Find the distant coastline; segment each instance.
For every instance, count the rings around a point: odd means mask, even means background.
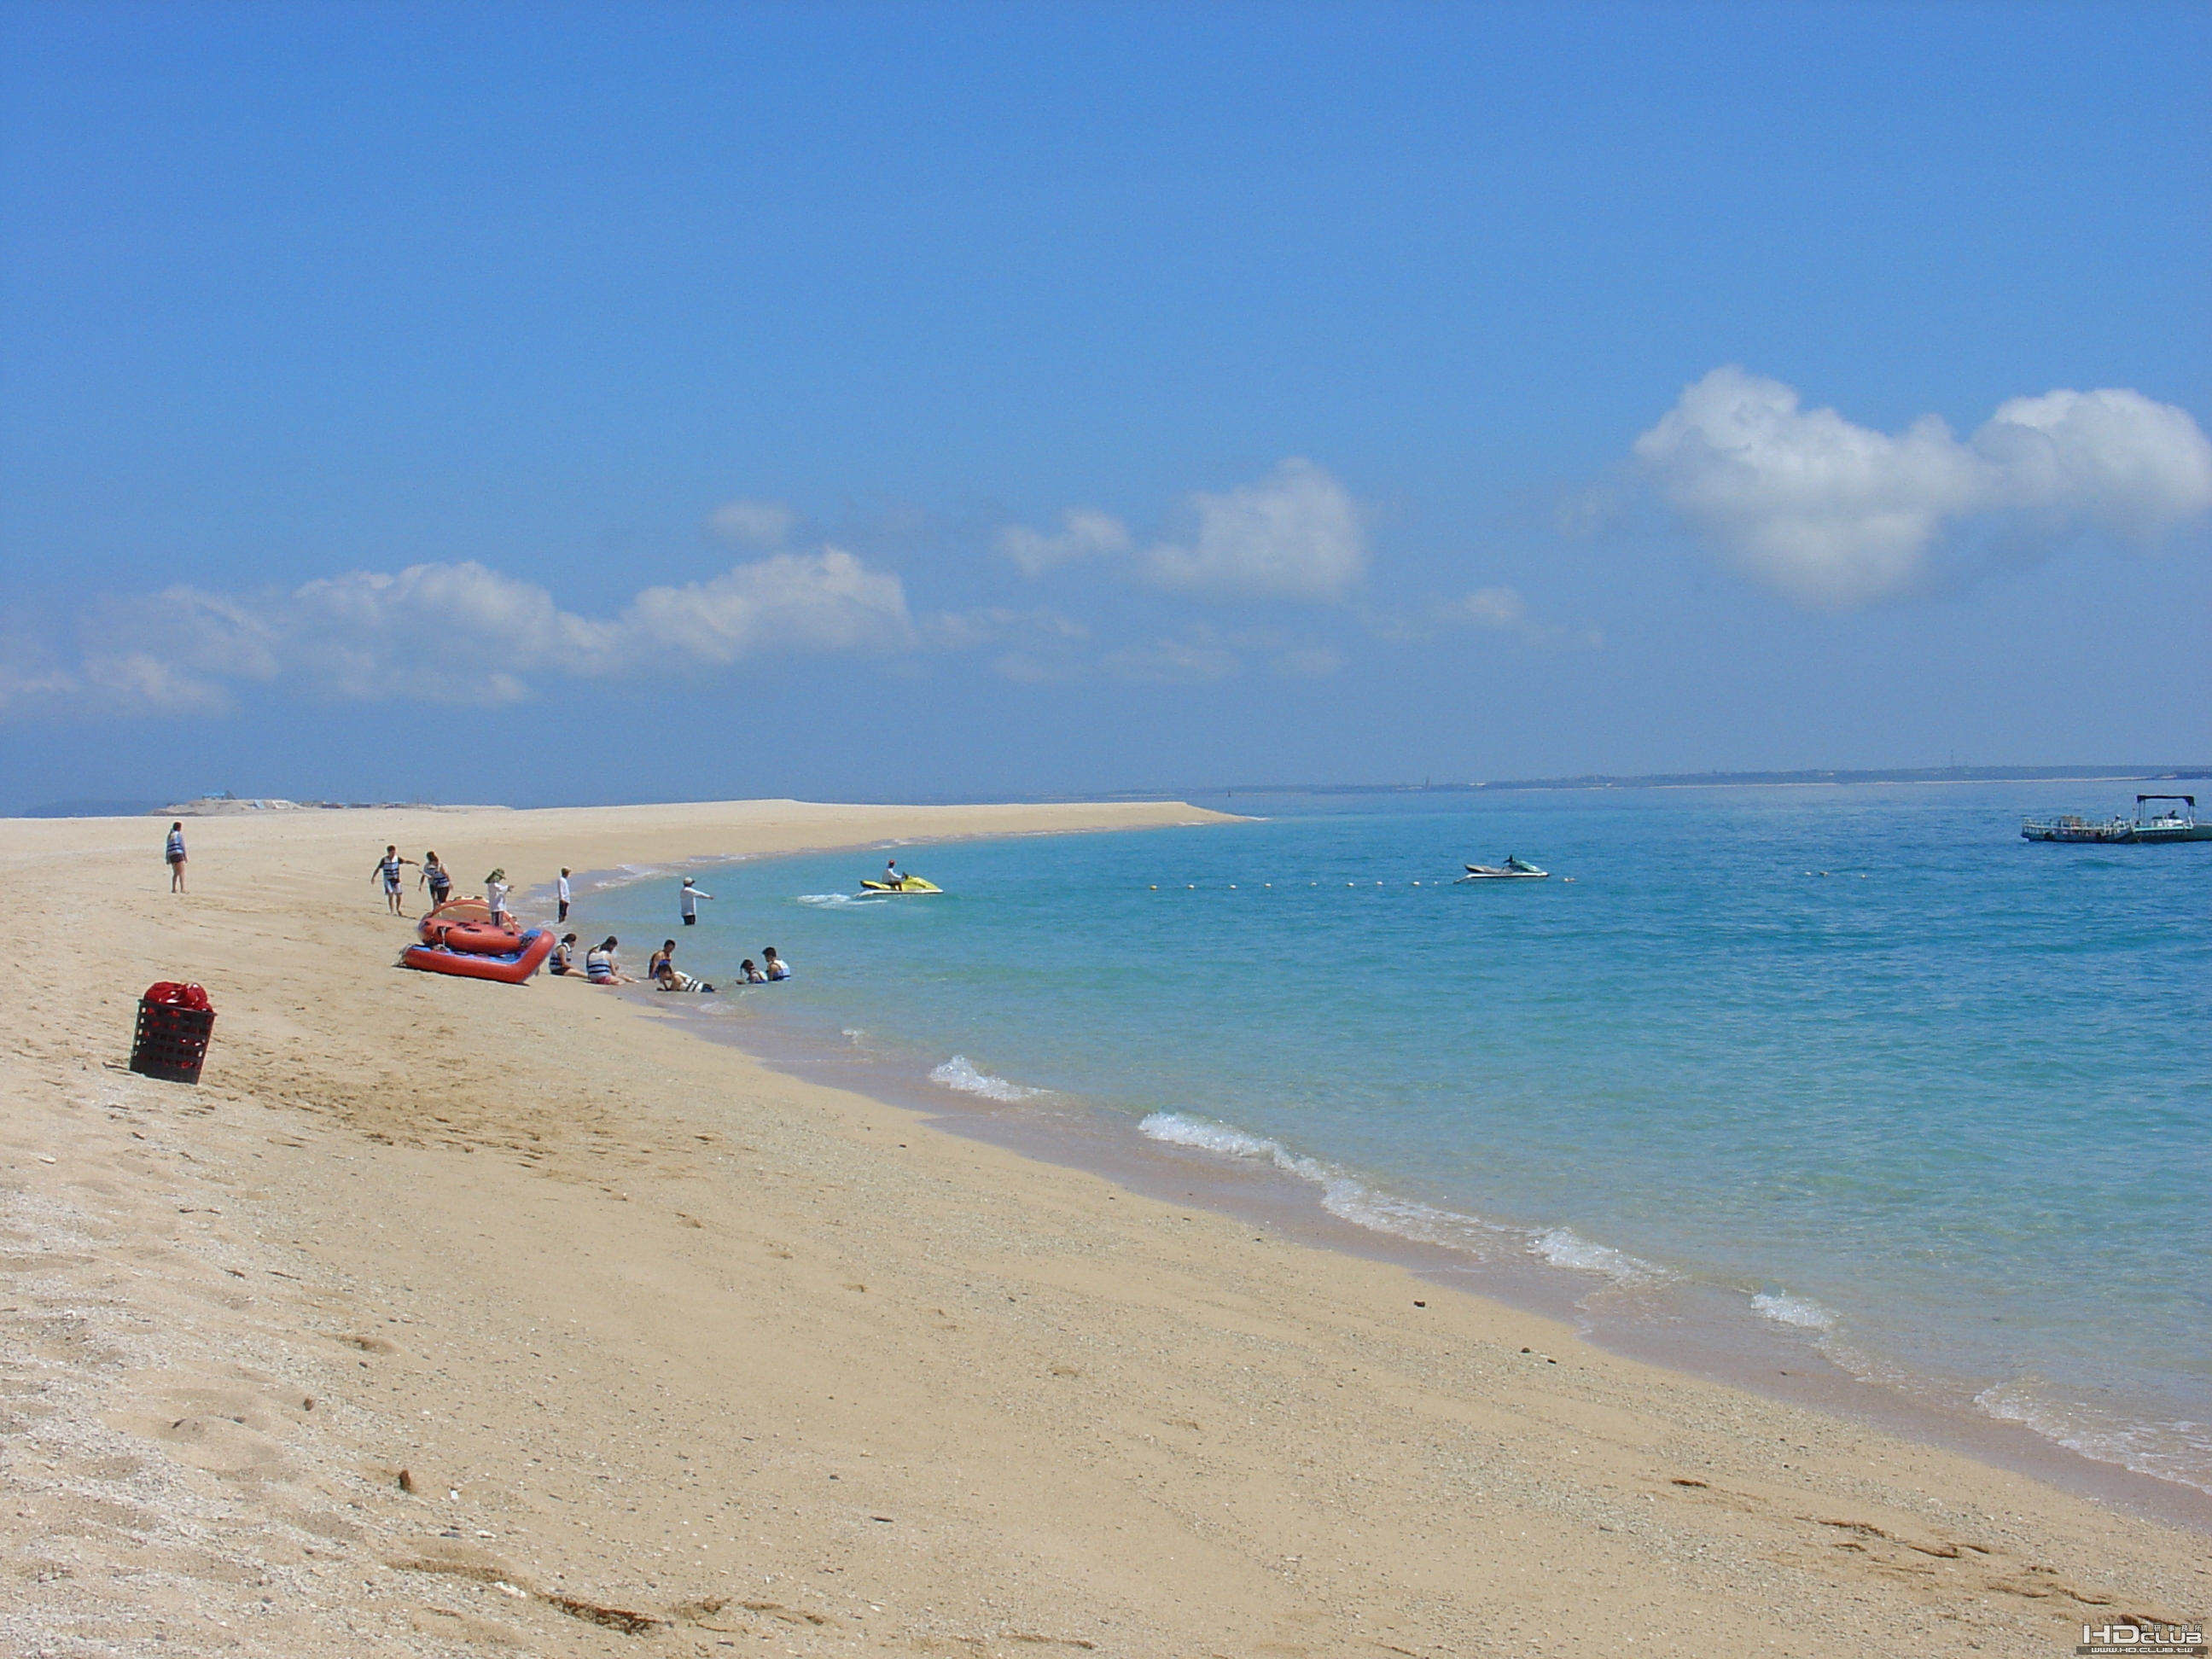
[[[2212,763],[2190,765],[2001,766],[1868,769],[1817,769],[1616,775],[1589,775],[1554,778],[1383,784],[1237,785],[1218,789],[1195,787],[1176,792],[1176,798],[1221,794],[1386,795],[1619,789],[1955,783],[2008,783],[2045,781],[2130,782],[2212,780]]]
[[[1635,789],[1964,783],[2212,781],[2212,762],[2181,765],[1999,766],[1863,769],[1816,769],[1630,775],[1583,775],[1552,778],[1368,784],[1234,784],[1027,795],[1010,794],[956,798],[933,803],[943,805],[1186,800],[1243,795],[1363,796]],[[346,802],[209,796],[167,805],[144,800],[69,800],[27,807],[14,816],[33,818],[145,816],[204,817],[305,811],[354,810],[469,811],[509,810],[496,804],[447,805],[421,801]]]

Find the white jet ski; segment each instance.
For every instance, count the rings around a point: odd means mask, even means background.
[[[1464,866],[1468,873],[1457,879],[1460,884],[1485,881],[1547,878],[1549,872],[1510,854],[1502,867],[1469,863]]]

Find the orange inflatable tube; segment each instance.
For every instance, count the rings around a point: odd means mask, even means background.
[[[510,921],[504,927],[491,926],[489,908],[482,898],[453,899],[426,915],[418,924],[418,936],[424,945],[465,953],[502,955],[516,950],[522,932]]]
[[[532,929],[520,936],[505,935],[509,949],[501,953],[454,951],[428,945],[410,945],[402,952],[402,961],[408,968],[513,984],[525,983],[550,956],[557,941],[550,929]]]

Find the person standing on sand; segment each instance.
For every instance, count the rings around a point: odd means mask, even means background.
[[[569,869],[564,866],[561,870],[556,884],[556,898],[558,909],[556,923],[564,923],[568,921],[572,896]]]
[[[505,879],[505,872],[503,867],[495,869],[486,878],[486,895],[490,923],[495,928],[507,926],[511,921],[507,909],[506,900],[510,888]]]
[[[451,891],[451,877],[441,863],[437,854],[433,850],[427,852],[418,878],[418,888],[427,884],[433,909],[446,904]]]
[[[380,860],[371,873],[373,881],[381,876],[389,913],[404,918],[402,881],[403,866],[416,862],[398,855],[395,846],[388,845],[383,858]]]
[[[185,839],[180,821],[173,822],[166,841],[165,858],[172,877],[172,893],[181,894],[185,891],[185,874],[187,860]]]
[[[714,896],[696,888],[693,878],[686,877],[683,878],[679,896],[679,908],[684,926],[696,926],[697,920],[696,903],[700,899],[712,900]]]

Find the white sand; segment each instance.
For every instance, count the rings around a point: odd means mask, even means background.
[[[386,840],[418,856],[428,837],[468,876],[502,863],[525,885],[589,867],[925,836],[1198,821],[1189,807],[849,808],[759,804],[468,815],[351,812],[195,820],[189,896],[169,896],[155,819],[0,823],[0,889],[32,975],[11,1000],[0,1076],[0,1167],[5,1170],[6,1643],[19,1653],[817,1653],[1212,1655],[2058,1652],[2114,1618],[2186,1619],[2211,1607],[2203,1538],[1846,1421],[1606,1356],[1552,1323],[934,1131],[892,1107],[787,1079],[580,982],[482,985],[392,969],[408,926],[387,918],[367,872]],[[207,1080],[196,1091],[121,1071],[137,993],[160,977],[201,980],[220,1011]]]

